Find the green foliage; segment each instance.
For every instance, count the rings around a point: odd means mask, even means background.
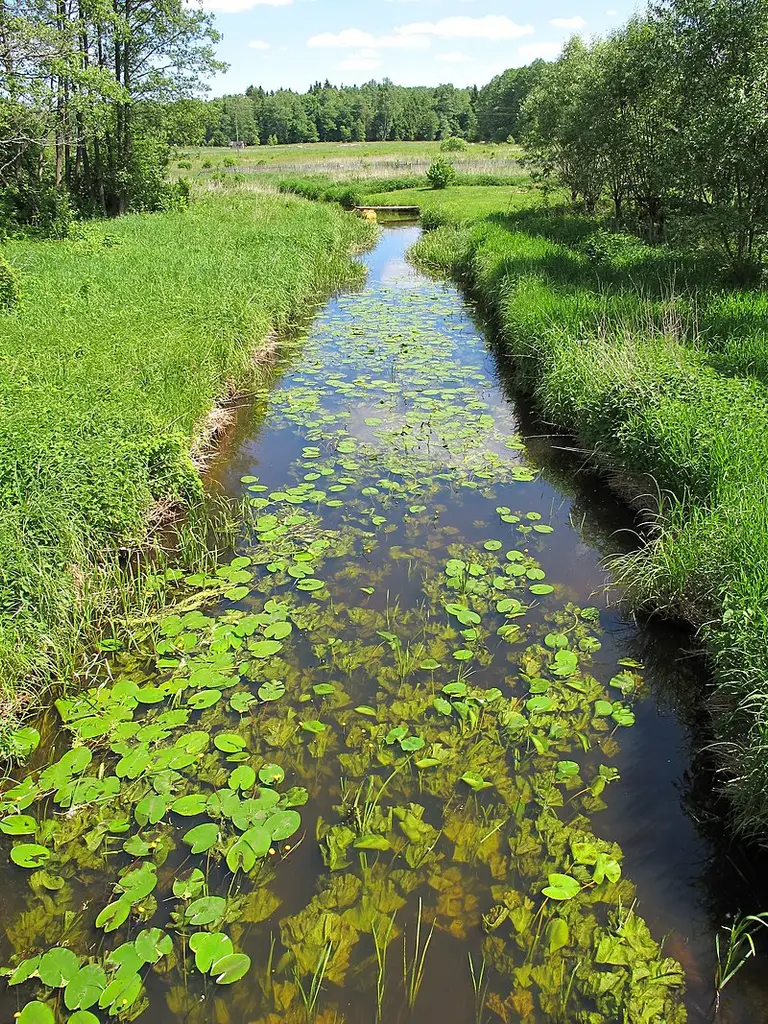
[[[552,178],[570,190],[572,199],[592,214],[603,200],[611,200],[616,224],[629,227],[653,242],[678,236],[717,249],[743,283],[762,260],[768,236],[768,186],[760,153],[768,128],[768,3],[758,0],[745,8],[734,2],[710,3],[706,0],[669,0],[632,19],[622,30],[586,45],[578,36],[567,43],[558,61],[542,70],[523,107],[526,147],[538,163],[543,186]]]
[[[445,189],[455,181],[456,177],[456,171],[454,166],[450,161],[439,158],[432,163],[427,172],[427,180],[433,189],[438,190]]]
[[[278,186],[281,192],[299,195],[311,200],[324,202],[337,203],[346,209],[351,209],[362,204],[363,198],[363,190],[359,185],[332,182],[325,178],[302,178],[282,179]]]
[[[440,143],[440,152],[460,152],[464,151],[468,148],[466,141],[462,138],[455,136],[451,136]]]
[[[60,9],[50,0],[20,0],[5,25],[4,46],[15,58],[3,62],[0,131],[0,225],[31,227],[49,237],[66,238],[74,213],[106,215],[168,208],[163,179],[170,145],[183,137],[202,142],[204,105],[188,96],[202,86],[204,78],[223,67],[214,57],[212,46],[219,38],[210,15],[176,0],[140,12],[128,2],[118,0],[109,21],[99,9]]]
[[[245,94],[224,96],[207,104],[206,143],[223,147],[237,137],[249,146],[263,144],[270,146],[310,143],[404,140],[430,141],[440,138],[474,139],[476,135],[476,90],[455,88],[447,84],[434,87],[403,87],[385,81],[367,83],[358,87],[341,87],[318,83],[302,94],[286,88],[267,93],[263,88],[249,88]]]

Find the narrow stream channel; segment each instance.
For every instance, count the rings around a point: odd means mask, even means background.
[[[421,277],[404,259],[419,228],[384,228],[363,289],[334,299],[283,361],[270,388],[244,408],[211,472],[210,488],[250,502],[240,541],[216,576],[187,578],[181,606],[136,653],[105,656],[100,685],[60,703],[37,766],[0,799],[0,958],[16,970],[0,996],[0,1021],[37,999],[76,1024],[111,1018],[237,1024],[400,1022],[711,1021],[715,928],[736,906],[728,895],[747,879],[735,853],[717,848],[694,822],[706,806],[694,778],[687,698],[705,679],[689,638],[668,627],[640,625],[623,617],[609,599],[602,557],[621,548],[630,520],[590,475],[563,472],[564,458],[518,410],[470,309],[453,287]],[[766,1019],[765,982],[747,968],[725,993],[719,1019],[738,1024]]]

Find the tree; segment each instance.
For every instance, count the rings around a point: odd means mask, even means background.
[[[85,212],[121,213],[130,208],[146,208],[163,201],[162,173],[169,136],[179,133],[180,108],[167,118],[159,109],[175,101],[190,100],[202,90],[205,76],[223,66],[215,60],[212,45],[218,38],[209,15],[181,0],[1,0],[0,27],[0,181],[6,189],[6,215],[34,223],[55,197],[56,204],[72,201]]]

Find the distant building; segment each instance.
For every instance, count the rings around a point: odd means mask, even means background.
[[[230,148],[238,150],[244,150],[246,147],[245,143],[241,141],[231,141],[229,144]]]

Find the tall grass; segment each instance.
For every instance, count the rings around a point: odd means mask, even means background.
[[[414,255],[429,270],[453,273],[474,291],[497,321],[503,350],[515,363],[520,384],[533,394],[546,418],[579,436],[600,465],[622,478],[626,494],[652,504],[647,545],[615,565],[634,600],[699,623],[714,671],[717,692],[709,696],[716,742],[738,831],[763,838],[768,821],[768,399],[763,381],[768,381],[768,341],[762,319],[766,299],[761,293],[718,289],[714,267],[694,255],[595,237],[595,221],[526,211],[514,216],[491,216],[473,226],[451,224],[425,236]]]
[[[115,222],[86,225],[75,239],[51,242],[10,241],[3,250],[21,275],[23,294],[20,306],[0,319],[0,674],[9,695],[2,699],[0,745],[22,710],[13,696],[55,675],[72,674],[84,633],[93,634],[115,586],[125,576],[126,553],[145,538],[148,513],[157,502],[199,502],[202,482],[189,454],[205,416],[219,399],[248,385],[260,371],[253,355],[268,335],[285,330],[316,300],[339,287],[353,273],[349,249],[367,239],[369,228],[335,209],[280,196],[207,196],[184,212],[126,217]]]

